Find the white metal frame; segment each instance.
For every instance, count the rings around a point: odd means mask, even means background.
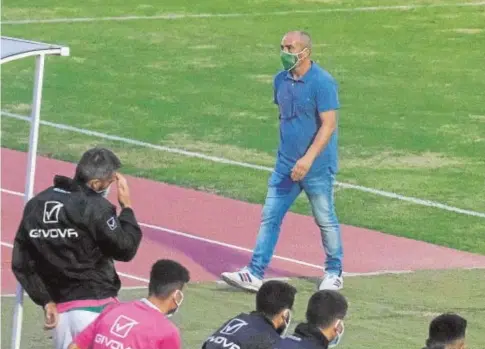
[[[1,47],[2,53],[1,64],[29,57],[35,56],[36,61],[35,70],[31,119],[29,142],[28,161],[26,176],[24,203],[26,203],[33,197],[36,165],[36,160],[40,118],[40,112],[42,96],[45,59],[45,55],[52,55],[69,56],[70,52],[69,48],[40,42],[29,41],[21,39],[2,36]],[[17,282],[16,297],[16,301],[13,320],[11,348],[16,349],[20,348],[23,314],[23,305],[24,291],[21,285]],[[11,45],[10,50],[10,54],[4,57],[4,45]],[[27,50],[21,46],[29,45],[30,49]]]

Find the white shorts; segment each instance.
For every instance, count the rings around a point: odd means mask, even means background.
[[[72,342],[74,338],[99,316],[98,312],[83,310],[71,310],[60,314],[59,315],[59,320],[57,326],[52,332],[55,349],[67,349]]]

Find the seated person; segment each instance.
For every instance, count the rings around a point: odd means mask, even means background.
[[[108,306],[86,329],[76,336],[68,349],[104,349],[108,348],[155,349],[181,349],[181,341],[178,328],[167,318],[178,310],[183,300],[182,289],[189,280],[189,273],[187,269],[175,261],[167,260],[159,260],[152,267],[150,278],[148,298]]]
[[[465,334],[467,325],[467,321],[463,318],[456,314],[449,313],[445,313],[432,320],[429,327],[429,336],[426,342],[426,347],[422,349],[465,349]]]
[[[347,313],[348,304],[344,296],[337,291],[331,290],[322,290],[313,294],[308,303],[306,313],[306,322],[298,324],[295,329],[294,334],[282,339],[276,348],[281,349],[325,349],[334,347],[338,345],[344,333],[344,319]]]
[[[258,291],[256,295],[256,310],[249,313],[242,313],[227,321],[213,334],[203,343],[202,349],[218,349],[229,348],[252,349],[274,348],[281,338],[281,336],[287,330],[291,320],[291,312],[293,307],[296,289],[289,284],[281,281],[271,280],[264,283]]]

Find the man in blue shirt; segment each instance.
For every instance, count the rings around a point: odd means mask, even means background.
[[[306,321],[297,325],[292,335],[287,336],[281,340],[279,344],[273,347],[276,349],[324,349],[336,347],[341,341],[344,331],[344,326],[343,322],[348,310],[348,304],[346,299],[340,292],[332,290],[321,290],[312,295],[308,303],[306,313]]]
[[[333,77],[310,58],[311,50],[311,38],[305,31],[288,32],[283,38],[281,44],[281,59],[285,70],[278,73],[274,79],[274,103],[279,106],[280,139],[275,168],[270,177],[260,228],[252,258],[248,266],[236,272],[226,272],[221,274],[221,278],[230,285],[252,291],[257,291],[262,284],[265,271],[272,257],[278,238],[283,218],[299,194],[304,191],[310,201],[315,221],[319,228],[326,256],[325,267],[325,276],[318,289],[340,290],[343,286],[342,269],[343,251],[339,224],[334,207],[333,188],[338,167],[337,130],[337,111],[340,107],[337,84]]]

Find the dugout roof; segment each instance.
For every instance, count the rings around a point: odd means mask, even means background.
[[[22,39],[3,36],[1,38],[1,64],[8,62],[32,56],[43,55],[52,55],[69,56],[69,47],[60,46],[41,42],[30,41]]]

